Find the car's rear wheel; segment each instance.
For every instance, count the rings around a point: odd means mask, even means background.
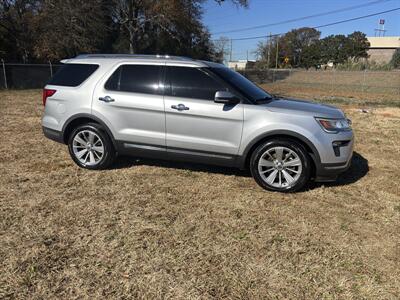
[[[104,169],[110,166],[114,160],[116,155],[113,145],[107,133],[103,130],[101,126],[95,123],[90,123],[88,124],[80,125],[72,131],[68,141],[69,152],[72,158],[77,165],[83,168],[96,170],[97,169]]]
[[[260,186],[268,190],[283,192],[293,192],[301,190],[309,181],[311,170],[310,158],[305,148],[300,144],[295,141],[287,139],[273,139],[265,142],[256,148],[251,157],[250,164],[250,169],[253,177]]]

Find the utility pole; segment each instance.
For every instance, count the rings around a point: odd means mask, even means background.
[[[248,49],[246,52],[246,60],[248,61],[249,60],[248,57]]]
[[[232,51],[233,47],[232,42],[232,38],[230,41],[230,56],[229,61],[232,61]]]
[[[276,38],[276,58],[275,69],[279,68],[278,67],[278,63],[279,49],[279,35],[277,35]]]
[[[270,64],[270,60],[271,44],[271,32],[268,37],[268,48],[267,63],[267,68],[269,69]]]

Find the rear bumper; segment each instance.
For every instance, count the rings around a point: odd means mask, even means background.
[[[62,143],[64,144],[64,140],[63,137],[62,132],[52,129],[42,126],[42,129],[45,136],[46,137],[52,140],[57,142]]]

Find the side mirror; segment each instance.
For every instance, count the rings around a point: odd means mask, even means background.
[[[215,97],[214,102],[217,103],[228,104],[232,105],[236,104],[240,102],[240,99],[238,98],[230,92],[228,91],[218,91],[215,93]]]

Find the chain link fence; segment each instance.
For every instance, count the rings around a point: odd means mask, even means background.
[[[269,90],[286,94],[322,97],[330,96],[335,97],[360,98],[371,99],[400,100],[400,71],[368,71],[370,70],[358,71],[319,70],[281,69],[268,69],[264,70],[254,69],[247,69],[238,71],[254,82]],[[44,87],[48,81],[61,65],[59,64],[54,65],[50,63],[46,64],[11,64],[1,61],[0,66],[0,89],[31,89]]]
[[[238,71],[254,82],[264,87],[279,91],[293,93],[298,93],[336,97],[358,98],[362,97],[368,99],[400,100],[400,70],[386,71],[369,71],[371,70],[355,71],[323,70],[278,69],[260,70],[250,69]]]
[[[0,89],[29,89],[40,88],[44,87],[51,77],[58,69],[61,65],[58,64],[54,65],[50,63],[48,64],[16,64],[4,63],[4,61],[1,61],[0,82]]]

